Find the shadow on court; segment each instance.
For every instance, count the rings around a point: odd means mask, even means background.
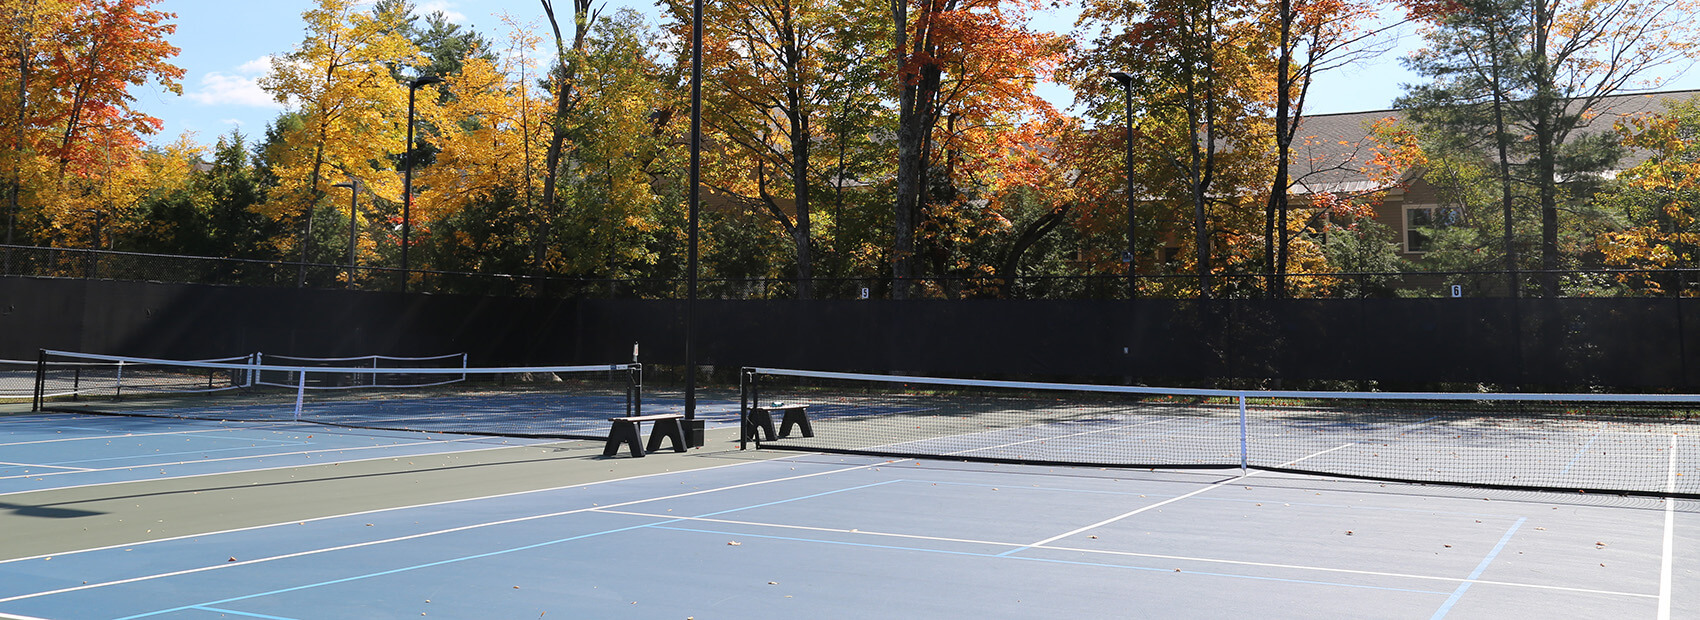
[[[0,511],[7,511],[16,516],[25,517],[60,519],[80,518],[103,515],[107,513],[50,506],[34,505],[25,505],[0,502]]]

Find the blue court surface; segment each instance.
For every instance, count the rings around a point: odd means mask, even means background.
[[[163,402],[140,399],[95,403],[51,403],[59,411],[132,415],[189,420],[209,420],[253,423],[302,421],[349,428],[385,429],[440,433],[502,433],[518,435],[589,438],[607,435],[610,417],[627,415],[625,397],[601,395],[513,394],[481,394],[424,395],[404,393],[378,399],[365,394],[345,399],[318,397],[305,400],[297,414],[292,396],[244,400],[236,398],[177,399]],[[700,401],[696,415],[712,429],[736,426],[740,406],[736,400]],[[641,413],[684,413],[682,396],[649,397],[641,406]]]
[[[470,451],[542,443],[538,440],[353,429],[308,424],[223,422],[62,414],[0,416],[0,495],[112,483],[187,477],[354,461]]]
[[[0,613],[35,618],[693,618],[1317,618],[1700,617],[1700,504],[1650,499],[1397,485],[1282,475],[1019,466],[799,454],[757,461],[748,453],[707,449],[687,455],[651,455],[690,469],[551,488],[321,517],[99,548],[77,549],[0,561]],[[585,466],[606,468],[607,460],[587,459]]]

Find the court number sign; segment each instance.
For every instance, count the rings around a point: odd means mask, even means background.
[[[1451,297],[1456,298],[1460,298],[1463,296],[1462,285],[1450,285],[1450,291]]]

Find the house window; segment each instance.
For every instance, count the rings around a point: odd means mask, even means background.
[[[1161,262],[1167,267],[1174,268],[1179,265],[1181,248],[1171,246],[1162,248],[1161,257]]]
[[[1457,225],[1463,221],[1458,209],[1428,205],[1405,207],[1405,249],[1407,253],[1422,253],[1430,250],[1432,231]]]

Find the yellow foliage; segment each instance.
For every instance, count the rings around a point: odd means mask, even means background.
[[[302,125],[285,133],[275,170],[279,184],[257,210],[274,219],[292,219],[323,198],[327,187],[343,176],[358,179],[367,190],[392,201],[400,200],[400,178],[391,165],[391,156],[404,150],[408,87],[393,78],[389,66],[409,63],[419,52],[400,30],[402,15],[394,13],[374,14],[358,11],[355,0],[319,0],[317,7],[302,14],[308,35],[291,53],[273,59],[272,73],[261,79],[260,86],[301,115]]]

